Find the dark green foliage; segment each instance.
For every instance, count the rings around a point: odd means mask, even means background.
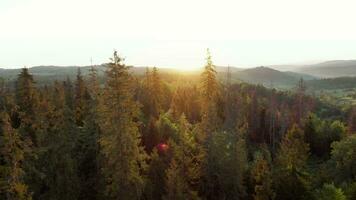
[[[346,134],[346,129],[342,122],[338,121],[324,121],[314,115],[310,115],[307,119],[304,126],[305,137],[305,141],[310,144],[311,153],[321,157],[329,156],[331,151],[331,143],[341,140]]]
[[[280,149],[278,153],[276,158],[277,166],[274,172],[274,186],[273,188],[276,193],[276,200],[285,200],[283,199],[298,200],[304,199],[306,200],[311,198],[310,186],[309,177],[305,170],[306,168],[306,162],[308,158],[309,154],[309,145],[304,142],[304,135],[302,130],[295,124],[291,128],[284,137],[281,144]]]
[[[329,161],[330,174],[331,174],[335,183],[339,183],[339,184],[344,182],[349,183],[355,181],[356,177],[356,151],[355,153],[356,145],[356,136],[354,135],[349,137],[348,137],[338,142],[334,142],[332,145],[331,159]]]
[[[318,200],[346,200],[346,197],[343,192],[342,189],[338,188],[335,187],[334,184],[324,184],[323,187],[315,192],[315,199]]]
[[[247,167],[247,162],[245,140],[235,133],[217,132],[212,135],[208,140],[206,152],[206,159],[204,163],[203,182],[203,192],[208,199],[244,199],[246,196],[245,185],[244,187],[245,174]]]

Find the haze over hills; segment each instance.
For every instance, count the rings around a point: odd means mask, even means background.
[[[350,77],[356,76],[356,60],[334,60],[311,65],[274,65],[266,67],[258,67],[245,69],[229,66],[216,66],[216,70],[221,80],[222,79],[226,78],[226,73],[230,70],[232,81],[241,82],[241,81],[256,84],[261,84],[268,87],[272,86],[279,88],[289,88],[296,85],[298,81],[302,78],[307,81],[323,78]],[[48,80],[64,80],[68,77],[73,79],[75,76],[79,67],[83,75],[87,75],[89,72],[90,66],[35,66],[30,68],[30,72],[34,75],[38,82],[45,82]],[[0,78],[10,81],[15,79],[20,71],[20,69],[6,69],[0,68]],[[139,76],[144,75],[147,67],[143,66],[137,66],[130,68],[132,73]],[[160,73],[186,73],[186,72],[172,68],[163,68],[159,68]],[[98,69],[99,75],[102,75],[105,70],[105,64],[94,66]],[[199,74],[201,69],[189,71],[190,74]]]
[[[217,66],[216,70],[220,79],[224,79],[229,70],[231,74],[232,81],[237,82],[246,82],[254,84],[260,84],[264,85],[268,87],[272,85],[275,87],[281,87],[283,88],[293,86],[297,83],[300,78],[307,80],[314,79],[316,78],[312,76],[294,72],[283,72],[273,69],[266,67],[260,67],[245,69],[233,67]],[[37,66],[35,67],[31,67],[29,70],[34,76],[36,80],[40,83],[49,80],[64,80],[68,77],[72,80],[76,75],[78,70],[78,66]],[[16,79],[17,76],[21,69],[0,69],[0,78],[11,81]],[[132,73],[139,76],[143,75],[146,71],[146,67],[132,67],[130,69]],[[170,74],[171,73],[186,73],[179,70],[170,68],[159,68],[160,73]],[[95,67],[98,71],[100,76],[102,76],[105,69],[105,65],[96,65]],[[87,75],[89,72],[90,66],[83,66],[80,67],[82,75]],[[196,70],[194,71],[189,71],[189,74],[200,74],[201,70]]]
[[[323,77],[333,77],[352,76],[356,76],[356,60],[336,60],[332,61],[329,61],[317,64],[306,66],[299,68],[297,68],[296,72],[301,72],[316,76]]]
[[[273,65],[268,67],[270,67],[277,70],[284,71],[290,71],[307,74],[318,77],[323,78],[341,77],[346,76],[356,76],[356,60],[331,60],[333,61],[328,61],[315,64],[307,65]]]

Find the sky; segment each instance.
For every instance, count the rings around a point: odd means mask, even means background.
[[[90,65],[92,60],[93,64],[100,64],[108,61],[114,50],[117,50],[128,65],[144,66],[171,67],[185,69],[193,69],[204,66],[206,49],[211,48],[214,64],[241,67],[250,67],[268,65],[313,63],[338,59],[356,59],[356,38],[355,13],[356,2],[351,0],[222,0],[34,0],[0,0],[0,67],[7,68],[42,65]]]

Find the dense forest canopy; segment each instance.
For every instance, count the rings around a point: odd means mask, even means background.
[[[328,79],[318,82],[299,80],[293,88],[288,90],[280,90],[233,80],[232,70],[220,75],[208,50],[204,70],[200,74],[165,73],[156,68],[148,68],[139,74],[134,74],[115,51],[109,62],[99,68],[91,67],[83,73],[79,67],[75,76],[55,80],[49,78],[38,83],[34,80],[37,76],[24,67],[13,80],[0,80],[0,199],[14,200],[77,199],[178,200],[197,199],[276,200],[332,200],[356,200],[356,106],[335,104],[324,96],[310,93],[308,84],[315,88],[327,83]],[[347,87],[355,81],[351,78],[344,78],[348,81]],[[343,79],[336,79],[333,83],[342,84]]]

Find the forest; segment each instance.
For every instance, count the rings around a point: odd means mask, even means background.
[[[280,90],[242,82],[233,82],[229,73],[224,76],[218,76],[211,56],[208,50],[205,65],[199,76],[163,74],[157,67],[148,68],[143,75],[133,75],[116,50],[105,66],[104,76],[100,78],[98,69],[92,66],[88,75],[83,75],[79,67],[75,79],[47,80],[46,84],[38,85],[27,68],[23,68],[14,82],[0,81],[0,200],[93,200],[97,199],[144,200],[331,200],[356,200],[356,105],[338,106],[307,93],[308,84],[302,79],[291,90]]]

